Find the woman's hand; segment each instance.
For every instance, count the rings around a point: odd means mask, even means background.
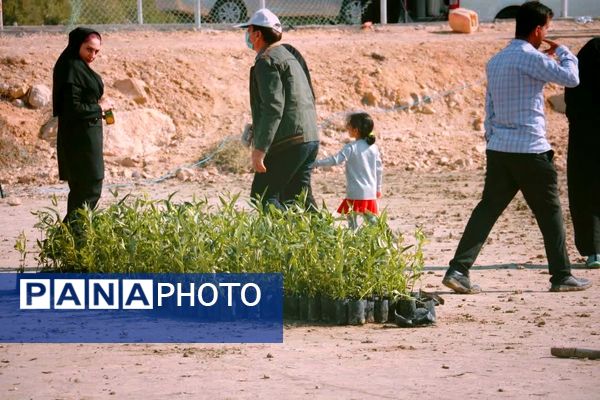
[[[112,100],[109,99],[103,96],[99,101],[98,103],[102,110],[104,111],[110,109],[112,109],[114,106]]]

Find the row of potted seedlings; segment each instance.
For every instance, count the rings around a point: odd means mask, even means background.
[[[221,196],[216,205],[205,199],[176,204],[171,197],[165,200],[153,200],[146,197],[123,198],[101,210],[80,210],[80,224],[75,228],[63,224],[57,209],[46,208],[37,212],[38,224],[43,240],[38,241],[39,252],[36,258],[42,269],[63,272],[124,273],[282,273],[284,282],[284,317],[291,320],[345,324],[393,321],[395,299],[408,299],[423,270],[424,263],[422,249],[425,239],[421,230],[415,230],[413,243],[407,243],[403,235],[390,229],[385,212],[372,224],[365,224],[355,231],[348,229],[343,219],[324,208],[316,212],[308,212],[298,205],[283,211],[258,205],[240,204],[239,196]],[[23,234],[16,248],[26,249],[25,238]],[[23,249],[22,260],[24,264],[26,254]]]

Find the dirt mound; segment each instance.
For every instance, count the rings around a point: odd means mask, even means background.
[[[350,110],[364,109],[373,114],[386,166],[411,171],[436,171],[483,168],[484,154],[482,126],[484,95],[484,67],[488,59],[508,42],[514,29],[513,22],[483,25],[478,33],[467,35],[452,35],[445,24],[376,27],[370,31],[351,28],[305,29],[285,32],[284,41],[294,44],[305,56],[312,71],[323,138],[323,152],[335,152],[347,138],[342,117]],[[156,109],[172,119],[176,129],[175,137],[160,150],[161,156],[140,165],[110,167],[106,178],[110,181],[123,175],[122,168],[143,169],[144,176],[156,176],[179,165],[193,162],[206,154],[225,138],[240,133],[245,123],[250,120],[248,96],[248,72],[255,54],[244,47],[242,31],[204,31],[198,32],[105,32],[103,52],[93,66],[104,78],[107,93],[116,103],[115,114],[146,108]],[[40,127],[50,119],[50,106],[40,110],[15,107],[5,95],[0,102],[0,121],[2,150],[0,180],[13,182],[18,179],[51,182],[57,180],[53,144],[39,138]],[[52,66],[66,43],[66,35],[34,34],[20,37],[4,37],[1,44],[0,75],[4,84],[13,85],[51,84]],[[555,147],[559,167],[563,164],[566,150],[566,124],[564,116],[547,108],[548,134]],[[554,28],[570,34],[558,39],[576,51],[588,40],[584,28],[570,22],[556,22]],[[143,102],[119,89],[119,82],[130,78],[143,87]],[[546,91],[548,95],[560,93],[562,88],[552,86]],[[407,109],[416,99],[420,106]],[[245,152],[233,152],[244,157]]]

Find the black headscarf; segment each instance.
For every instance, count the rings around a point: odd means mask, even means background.
[[[73,60],[81,60],[79,53],[81,45],[90,34],[95,34],[101,38],[100,34],[96,31],[89,28],[79,27],[72,30],[69,34],[69,39],[68,44],[59,57],[54,67],[53,74],[53,115],[57,117],[60,113],[62,94],[64,86],[67,81]]]
[[[596,130],[600,119],[600,37],[595,37],[585,44],[578,54],[580,85],[574,88],[567,88],[565,91],[565,100],[567,107],[567,116],[570,122],[579,125],[594,125]]]

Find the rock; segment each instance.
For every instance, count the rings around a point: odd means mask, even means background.
[[[50,173],[47,171],[40,171],[35,173],[35,177],[31,180],[35,181],[37,179],[42,180],[46,180],[51,178]]]
[[[40,130],[40,138],[52,142],[56,140],[57,135],[58,123],[58,117],[53,117],[42,126]]]
[[[474,130],[477,131],[482,131],[484,130],[484,126],[483,119],[480,117],[476,117],[474,120],[472,125]]]
[[[220,172],[219,171],[216,167],[212,166],[210,166],[205,169],[209,176],[213,177],[217,177],[220,176]]]
[[[467,167],[471,166],[474,162],[469,158],[460,158],[455,160],[454,160],[451,166],[453,170],[466,168]]]
[[[430,105],[428,104],[426,104],[422,106],[419,111],[420,112],[424,114],[435,114],[436,112],[434,108]]]
[[[29,105],[35,109],[39,109],[47,106],[50,102],[52,93],[50,88],[45,85],[41,84],[37,84],[31,87],[29,92],[28,101]]]
[[[0,96],[8,95],[10,88],[10,87],[7,83],[3,82],[0,82]]]
[[[10,206],[18,206],[22,204],[22,202],[20,198],[16,197],[8,197],[7,202]]]
[[[411,99],[412,99],[411,106],[412,104],[411,110],[418,110],[420,107],[421,106],[420,99],[419,95],[415,93],[410,93]]]
[[[131,98],[138,104],[144,104],[148,101],[147,96],[148,90],[147,86],[145,82],[139,79],[132,78],[129,78],[116,81],[113,86],[122,93],[127,96]]]
[[[396,106],[403,111],[409,112],[411,107],[413,103],[412,99],[400,99],[396,101]]]
[[[134,167],[137,165],[137,161],[129,157],[125,157],[118,162],[121,166],[129,168]]]
[[[181,181],[190,181],[194,176],[195,175],[194,171],[189,168],[179,168],[176,173],[176,177]]]
[[[548,100],[553,110],[557,112],[565,114],[566,110],[566,106],[564,98],[564,94],[557,94],[559,95],[554,95],[549,97]]]
[[[473,147],[473,150],[478,153],[481,154],[485,154],[486,150],[486,146],[485,144],[481,144]]]
[[[23,84],[22,85],[18,85],[14,86],[9,89],[8,94],[11,99],[19,99],[27,94],[29,88],[27,85]]]
[[[375,52],[372,52],[371,55],[372,58],[377,61],[385,61],[386,59],[386,57],[385,56]]]
[[[364,22],[361,26],[361,30],[367,31],[374,30],[374,27],[372,22],[370,21],[366,21],[368,22]]]
[[[35,177],[31,175],[27,174],[28,175],[21,175],[17,178],[17,182],[21,184],[28,184],[32,183],[35,179]]]
[[[170,145],[176,129],[172,119],[168,116],[155,109],[141,109],[130,111],[115,111],[115,125],[105,125],[104,132],[104,153],[108,160],[119,164],[123,161],[129,164],[128,157],[135,164],[160,156],[163,148]]]
[[[25,102],[23,100],[19,99],[14,99],[11,103],[15,106],[19,108],[24,108],[25,106]]]
[[[138,179],[142,177],[140,176],[142,176],[140,172],[136,170],[132,172],[132,178],[134,179]]]
[[[460,106],[463,100],[461,96],[456,93],[452,93],[445,97],[447,107],[456,109],[460,108]]]
[[[374,106],[376,105],[378,101],[378,97],[375,93],[371,92],[365,92],[362,99],[362,103],[369,106]]]

